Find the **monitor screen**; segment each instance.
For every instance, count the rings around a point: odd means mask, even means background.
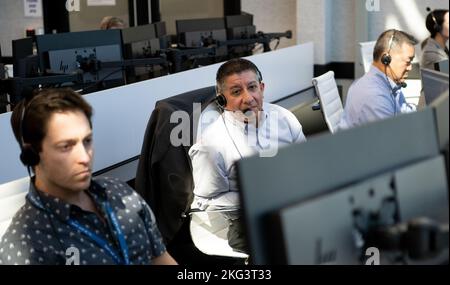
[[[156,24],[149,24],[147,25],[138,26],[122,29],[122,36],[124,52],[124,57],[127,59],[154,58],[160,56],[161,46],[160,39],[157,37]],[[162,70],[161,66],[155,65],[150,65],[148,66],[142,66],[132,67],[127,69],[127,82],[134,82],[151,78],[161,75]]]
[[[153,23],[154,27],[155,25],[156,37],[160,38],[167,35],[166,25],[164,21],[160,21],[162,22],[157,22]]]
[[[152,24],[155,25],[156,36],[159,40],[161,49],[166,49],[170,47],[171,41],[170,37],[171,36],[167,35],[166,24],[163,20],[162,22],[156,22]]]
[[[226,31],[225,22],[224,18],[206,18],[202,19],[176,20],[176,28],[179,42],[186,47],[207,47],[211,45],[215,44],[216,41],[227,41],[227,36]],[[223,46],[216,49],[216,56],[223,56],[227,55],[227,47]]]
[[[409,247],[406,243],[401,246],[388,249],[379,246],[385,241],[384,237],[371,235],[375,230],[392,228],[401,224],[405,224],[416,219],[425,217],[437,223],[448,224],[448,192],[446,180],[446,173],[442,156],[438,156],[420,162],[408,165],[378,176],[336,190],[328,194],[322,195],[273,212],[271,227],[274,243],[278,244],[281,249],[272,251],[275,255],[272,259],[278,264],[308,265],[323,264],[374,264],[418,264],[442,263],[448,260],[448,251],[443,250],[432,257],[424,255],[420,256],[414,255],[415,247]],[[373,260],[372,250],[377,250],[378,261]],[[426,177],[426,179],[416,179],[419,177]]]
[[[14,65],[13,71],[14,77],[28,77],[30,74],[30,70],[27,71],[26,64],[20,63],[20,61],[28,57],[33,55],[33,39],[30,37],[27,38],[12,40],[13,67]],[[37,69],[36,72],[37,75]]]
[[[435,156],[440,153],[437,141],[433,110],[427,108],[420,112],[406,114],[333,134],[326,134],[310,138],[307,142],[280,149],[275,157],[252,157],[243,159],[237,163],[238,179],[244,217],[246,224],[247,237],[251,251],[250,255],[255,264],[270,264],[269,254],[272,244],[267,238],[266,226],[264,219],[272,212],[293,204],[331,191],[414,162],[420,160]]]
[[[84,84],[103,83],[103,87],[109,88],[125,84],[122,67],[101,68],[97,70],[90,63],[95,61],[106,62],[121,62],[123,58],[122,53],[121,31],[117,29],[105,30],[41,35],[36,37],[36,42],[38,54],[40,58],[40,64],[41,70],[52,73],[72,73],[80,70],[80,65],[84,66],[83,78]]]
[[[253,15],[249,14],[244,14],[240,15],[230,15],[225,17],[226,27],[229,28],[247,26],[252,26],[253,24]]]
[[[444,73],[429,69],[421,69],[421,73],[423,90],[426,104],[429,105],[437,98],[442,94],[447,91],[448,93],[449,85],[449,75]]]
[[[447,170],[449,170],[449,94],[448,90],[434,100],[430,106],[434,110],[437,130],[438,137],[439,147],[445,158]]]
[[[124,47],[124,56],[127,58],[140,58],[153,57],[160,49],[159,39],[157,38],[154,24],[145,25],[139,26],[122,29],[122,39]]]
[[[200,19],[195,19],[177,20],[176,23],[176,30],[177,34],[179,34],[185,32],[201,31],[212,30],[218,30],[225,29],[225,22],[224,18],[204,18]]]

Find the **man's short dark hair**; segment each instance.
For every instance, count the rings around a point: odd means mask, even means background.
[[[374,48],[373,57],[373,61],[379,61],[384,53],[388,53],[390,49],[391,51],[398,47],[402,46],[404,44],[408,44],[414,47],[418,43],[416,39],[411,35],[405,32],[399,30],[391,29],[382,33],[378,38]]]
[[[92,114],[92,107],[77,93],[70,89],[46,89],[40,91],[21,101],[14,109],[11,118],[11,125],[16,139],[21,147],[23,147],[22,143],[30,144],[34,151],[39,152],[42,150],[42,142],[46,135],[49,120],[54,113],[61,112],[72,112],[79,111],[85,114],[92,129],[92,124],[91,120]]]
[[[258,83],[262,81],[262,74],[254,63],[246,59],[242,58],[236,58],[228,61],[221,65],[217,72],[216,77],[216,85],[218,90],[221,90],[225,82],[225,78],[231,75],[236,74],[243,73],[241,72],[252,70],[257,76]]]

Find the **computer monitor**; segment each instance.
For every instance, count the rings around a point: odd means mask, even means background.
[[[167,35],[166,25],[164,21],[160,22],[156,22],[152,24],[155,26],[156,36],[160,41],[160,45],[161,49],[166,49],[170,47],[170,41],[171,43],[170,37],[171,36]]]
[[[124,52],[124,57],[127,59],[155,58],[160,56],[161,46],[160,40],[157,36],[156,31],[156,26],[153,24],[139,26],[121,29]],[[155,65],[148,65],[150,66],[133,67],[127,68],[127,82],[133,82],[147,79],[159,76],[162,74],[162,70],[161,66]]]
[[[237,163],[238,179],[244,218],[246,223],[246,228],[252,262],[256,264],[267,264],[271,262],[269,255],[274,242],[268,238],[266,218],[272,213],[282,208],[332,191],[351,184],[421,160],[436,156],[440,153],[438,145],[433,110],[427,107],[423,111],[403,115],[332,134],[326,134],[310,138],[307,142],[293,145],[279,150],[275,157],[252,157],[243,159]]]
[[[229,40],[248,39],[256,37],[256,28],[253,24],[253,15],[245,13],[246,14],[226,16],[225,20],[227,31],[227,39]],[[255,46],[254,42],[253,44],[243,45],[230,47],[230,52],[236,54],[233,56],[247,56],[252,54],[252,51]]]
[[[437,130],[438,139],[439,147],[446,161],[447,174],[449,170],[449,92],[448,90],[442,94],[436,99],[433,102],[430,106],[434,111],[435,118]]]
[[[273,212],[271,227],[272,244],[280,246],[278,250],[272,250],[274,262],[278,264],[310,265],[315,264],[421,264],[441,264],[448,260],[448,247],[429,249],[428,239],[424,244],[420,239],[408,239],[409,244],[399,237],[399,244],[389,247],[383,246],[388,239],[388,230],[398,229],[399,225],[425,218],[442,225],[448,224],[448,194],[446,174],[442,156],[438,156],[414,163],[339,189]],[[373,250],[377,251],[378,261],[373,259]],[[407,237],[415,237],[410,230]],[[397,237],[405,236],[406,230]]]
[[[33,39],[30,37],[27,38],[12,40],[13,67],[13,73],[14,77],[21,77],[23,78],[37,76],[39,72],[39,58],[33,55]]]
[[[444,73],[429,69],[421,69],[422,83],[425,101],[427,105],[431,104],[434,100],[449,89],[449,75]]]
[[[225,24],[224,18],[204,18],[202,19],[198,19],[176,20],[176,29],[179,41],[183,46],[188,47],[206,47],[210,46],[214,44],[218,41],[226,41],[227,39]],[[216,56],[227,56],[227,50],[226,46],[216,48]]]
[[[160,50],[160,44],[158,39],[156,35],[155,25],[149,24],[145,25],[127,28],[121,30],[122,34],[122,38],[124,47],[124,58],[142,58],[155,56],[156,52]]]
[[[253,15],[245,13],[240,15],[231,15],[225,17],[225,21],[227,32],[228,39],[238,39],[249,38],[253,37],[256,33],[256,28],[253,24]]]
[[[40,35],[36,37],[36,42],[38,54],[40,58],[40,69],[46,73],[54,73],[59,74],[66,73],[73,73],[84,68],[83,78],[84,84],[88,86],[101,83],[103,88],[116,87],[125,83],[123,72],[123,67],[102,68],[97,63],[119,62],[123,61],[122,50],[121,30],[117,29],[105,30]]]
[[[445,60],[435,63],[435,70],[438,71],[448,74],[449,74],[449,60]]]

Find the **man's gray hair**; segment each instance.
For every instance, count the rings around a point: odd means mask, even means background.
[[[391,29],[382,33],[379,37],[375,45],[373,55],[373,60],[376,61],[380,60],[383,54],[389,53],[392,50],[403,45],[405,43],[414,46],[419,42],[413,36],[405,32],[399,30]]]

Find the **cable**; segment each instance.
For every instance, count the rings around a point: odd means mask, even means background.
[[[225,123],[224,113],[222,112],[221,116],[225,127],[228,135],[230,138],[241,159],[243,159],[243,157],[236,144],[230,133],[228,128],[226,122]]]
[[[385,65],[385,72],[384,72],[386,80],[388,85],[391,90],[391,96],[394,106],[394,115],[397,115],[397,106],[395,97],[397,97],[394,94],[394,87],[393,89],[390,83],[389,79],[387,75],[387,65]]]
[[[88,87],[83,87],[83,89],[77,91],[81,92],[80,93],[90,89],[90,88],[95,87],[96,87],[101,84],[108,78],[114,74],[120,71],[122,71],[125,69],[122,67],[119,69],[117,69],[105,76],[100,80],[92,84],[87,86]]]

